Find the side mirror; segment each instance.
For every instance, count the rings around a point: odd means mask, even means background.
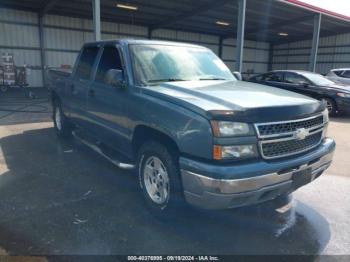
[[[111,69],[106,72],[105,80],[106,84],[112,85],[113,86],[117,88],[125,88],[126,86],[126,80],[125,82],[123,71],[118,69]]]
[[[242,76],[240,72],[236,71],[234,72],[232,72],[236,79],[240,81],[242,81]]]

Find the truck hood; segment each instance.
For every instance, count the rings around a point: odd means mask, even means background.
[[[312,114],[323,109],[322,103],[314,99],[292,92],[268,86],[248,82],[238,81],[212,81],[188,81],[165,83],[155,86],[146,87],[150,94],[160,96],[164,99],[175,101],[186,107],[201,109],[207,113],[210,117],[217,118],[226,118],[230,115],[240,119],[244,118],[245,122],[249,117],[251,118],[255,114],[254,118],[265,119],[266,116],[262,117],[263,112],[270,114],[274,111],[273,116],[267,118],[270,120],[278,119],[279,111],[288,112],[282,119],[291,118],[297,118],[301,115],[307,115]]]

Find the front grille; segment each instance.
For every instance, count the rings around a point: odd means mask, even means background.
[[[324,123],[323,115],[319,115],[309,118],[289,121],[255,124],[255,127],[258,134],[260,150],[262,157],[266,159],[272,159],[284,157],[304,152],[318,145],[321,141],[323,133]],[[299,136],[301,131],[304,136]]]
[[[306,138],[302,140],[296,140],[294,139],[285,141],[275,142],[263,143],[261,148],[262,148],[263,155],[268,158],[271,158],[280,157],[297,153],[303,152],[309,149],[310,149],[319,143],[322,137],[322,132],[318,132],[318,133],[310,135]]]
[[[267,136],[279,134],[283,134],[293,132],[300,128],[305,128],[307,129],[319,126],[323,124],[323,117],[321,114],[320,116],[313,118],[305,120],[290,122],[273,123],[269,124],[264,124],[258,125],[258,129],[260,136]]]

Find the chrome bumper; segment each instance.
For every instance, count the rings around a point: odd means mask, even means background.
[[[279,195],[289,193],[295,190],[299,187],[310,182],[319,176],[330,166],[333,156],[334,148],[330,152],[300,165],[278,170],[268,173],[263,173],[249,177],[236,179],[216,179],[193,172],[187,170],[181,169],[181,173],[185,197],[188,202],[194,205],[206,208],[212,209],[229,208],[261,202],[275,198]],[[308,176],[304,183],[295,182],[301,176]]]

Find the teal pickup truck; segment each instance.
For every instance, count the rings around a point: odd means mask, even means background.
[[[48,76],[52,97],[54,127],[59,137],[63,137],[71,134],[121,168],[134,169],[138,176],[141,190],[147,203],[155,212],[165,212],[176,209],[178,204],[185,202],[207,209],[224,209],[253,204],[274,199],[280,196],[287,195],[318,177],[331,165],[335,144],[334,140],[327,137],[328,113],[325,104],[306,96],[272,87],[237,80],[223,62],[210,50],[201,46],[171,42],[144,40],[116,40],[87,43],[82,47],[72,72],[49,70]]]

